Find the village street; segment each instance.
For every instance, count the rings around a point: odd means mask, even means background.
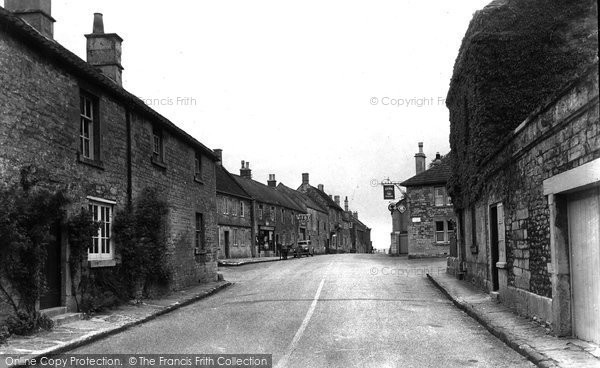
[[[531,363],[490,334],[481,326],[457,308],[428,281],[425,273],[445,272],[445,260],[411,260],[380,255],[346,254],[314,257],[220,269],[227,280],[234,282],[233,286],[213,296],[152,321],[71,352],[79,354],[108,353],[182,353],[273,354],[273,366],[279,367],[532,367]]]

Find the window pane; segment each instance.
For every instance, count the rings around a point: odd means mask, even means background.
[[[442,221],[437,221],[435,222],[436,230],[437,231],[444,231],[444,222]]]
[[[453,231],[454,229],[454,223],[452,221],[448,221],[447,223],[448,231]]]
[[[436,242],[443,242],[445,241],[444,234],[445,236],[444,232],[436,232]]]

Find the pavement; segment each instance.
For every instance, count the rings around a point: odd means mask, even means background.
[[[535,321],[519,316],[515,312],[492,298],[486,293],[467,283],[445,273],[435,273],[428,276],[431,281],[458,307],[479,322],[496,337],[540,367],[600,367],[600,346],[574,338],[560,338],[549,335],[549,330]]]
[[[260,263],[279,261],[282,260],[280,257],[259,257],[255,258],[223,259],[218,260],[218,265],[222,267],[232,267],[241,266],[249,264]],[[294,258],[291,257],[287,259]]]
[[[110,336],[151,320],[189,304],[196,302],[220,291],[232,284],[228,282],[222,281],[208,283],[188,288],[158,299],[145,300],[141,303],[124,305],[114,309],[95,315],[88,319],[78,319],[56,326],[52,331],[43,331],[30,336],[11,336],[5,344],[0,345],[0,367],[12,367],[20,365],[7,364],[7,360],[2,358],[10,357],[22,361],[41,358],[41,357],[59,354]]]
[[[362,368],[413,367],[535,367],[532,363],[506,345],[457,307],[427,279],[426,274],[434,270],[445,273],[445,260],[410,260],[379,255],[345,254],[303,258],[292,261],[251,264],[241,267],[226,267],[219,270],[233,285],[217,294],[120,333],[73,350],[73,354],[131,353],[212,354],[271,354],[275,368],[314,367],[358,367]]]

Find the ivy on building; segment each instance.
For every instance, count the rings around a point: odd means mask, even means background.
[[[168,235],[167,217],[169,212],[169,205],[158,188],[151,187],[143,189],[130,208],[127,208],[116,215],[113,227],[118,252],[121,257],[121,271],[128,290],[132,296],[138,299],[149,294],[152,288],[158,285],[164,285],[168,283],[172,273],[169,262]]]
[[[57,241],[56,235],[65,217],[65,206],[70,202],[62,191],[54,191],[48,187],[43,179],[45,173],[33,167],[24,167],[21,172],[20,182],[5,187],[0,190],[0,259],[0,299],[13,309],[13,315],[0,330],[0,334],[4,338],[10,333],[25,334],[41,328],[50,329],[53,321],[36,311],[36,303],[47,289],[44,271],[48,244]]]

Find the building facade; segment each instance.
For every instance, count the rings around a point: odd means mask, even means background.
[[[299,229],[298,240],[310,240],[315,254],[325,254],[328,234],[328,213],[326,209],[321,206],[305,194],[290,188],[279,182],[277,189],[294,201],[305,210],[306,216],[301,215],[298,219],[299,223]]]
[[[253,257],[253,245],[255,236],[254,231],[253,210],[253,201],[250,195],[239,185],[235,179],[222,165],[222,149],[215,150],[218,160],[216,171],[216,180],[218,221],[219,259],[240,258],[248,258]]]
[[[298,191],[307,195],[322,207],[328,209],[328,218],[326,227],[329,232],[326,243],[326,253],[341,253],[350,252],[351,246],[349,224],[346,220],[344,211],[340,206],[340,196],[333,197],[324,193],[324,186],[321,184],[316,188],[310,185],[309,178],[309,174],[303,174],[303,181],[298,190]]]
[[[515,308],[521,314],[551,324],[553,333],[562,336],[573,336],[587,341],[600,342],[600,255],[599,249],[600,209],[598,188],[600,184],[600,154],[598,88],[598,50],[597,1],[558,3],[544,12],[537,11],[547,3],[535,0],[530,2],[498,2],[476,13],[461,45],[446,103],[450,111],[450,142],[453,159],[449,187],[459,219],[459,246],[453,270],[488,291],[502,302]],[[538,30],[531,33],[530,20],[533,15],[537,18]],[[498,51],[492,54],[485,51],[493,48]],[[513,16],[505,17],[508,10]]]
[[[36,172],[56,190],[64,190],[72,202],[68,212],[73,213],[82,207],[89,208],[105,230],[93,239],[103,247],[95,247],[88,252],[89,267],[111,269],[120,261],[111,235],[112,220],[117,212],[129,206],[145,188],[157,188],[169,204],[168,237],[169,258],[174,266],[170,287],[179,288],[205,280],[216,280],[216,242],[215,157],[212,151],[126,91],[121,84],[122,67],[120,63],[121,39],[118,35],[104,33],[102,15],[96,14],[94,20],[94,33],[87,35],[87,63],[51,39],[54,20],[50,14],[50,0],[34,2],[5,1],[6,8],[0,8],[0,85],[0,179],[7,185],[15,182],[24,168],[37,168]],[[69,238],[57,235],[57,241],[49,246],[46,268],[48,291],[40,302],[40,309],[58,307],[75,308],[69,266]]]
[[[261,183],[252,179],[251,169],[248,162],[242,161],[242,166],[239,176],[234,176],[239,185],[253,198],[254,206],[253,210],[254,228],[254,232],[256,236],[254,240],[255,251],[254,255],[258,257],[265,256],[274,256],[279,255],[281,246],[285,245],[289,247],[296,244],[298,240],[299,228],[298,214],[306,214],[302,208],[292,200],[276,189],[277,183],[275,179],[275,175],[271,174],[267,186]]]
[[[567,336],[572,335],[588,341],[600,342],[600,279],[597,272],[600,266],[599,236],[600,222],[600,142],[598,95],[598,68],[596,64],[586,73],[535,111],[510,134],[505,146],[483,165],[490,170],[480,197],[471,206],[460,209],[459,256],[466,277],[487,290],[498,295],[501,301],[515,308],[522,314],[538,318],[552,324],[554,333]]]
[[[417,175],[401,183],[402,186],[407,188],[406,197],[407,210],[410,221],[408,225],[408,254],[410,258],[431,257],[439,257],[448,256],[450,251],[450,245],[455,235],[455,217],[451,200],[447,193],[446,185],[450,175],[449,158],[441,158],[439,153],[429,169],[425,169],[426,165],[426,157],[423,151],[423,143],[419,143],[419,151],[416,155],[416,169]]]

